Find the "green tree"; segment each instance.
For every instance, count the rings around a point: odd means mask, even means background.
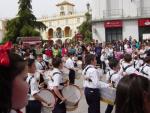
[[[88,43],[92,41],[92,27],[91,14],[90,15],[88,11],[85,15],[86,16],[86,20],[78,27],[79,34],[80,32],[82,34],[84,38],[84,42]]]
[[[3,41],[3,42],[8,41],[12,41],[14,44],[16,41],[17,37],[30,36],[40,36],[40,35],[39,31],[36,30],[42,30],[46,29],[46,26],[41,22],[36,21],[36,17],[33,15],[31,2],[33,1],[31,0],[19,0],[18,5],[19,3],[19,10],[17,16],[13,19],[9,20],[7,23],[6,29],[7,31],[5,35],[5,37]]]

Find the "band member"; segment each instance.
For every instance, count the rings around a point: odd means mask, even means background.
[[[138,53],[136,51],[133,55],[133,65],[136,70],[139,71],[140,68],[143,64],[144,63],[143,60],[140,59]]]
[[[149,56],[145,58],[145,64],[141,67],[140,71],[142,74],[144,76],[150,79],[150,56]]]
[[[134,68],[132,61],[132,56],[129,54],[125,54],[124,58],[124,62],[122,64],[121,69],[121,73],[124,75],[129,75],[133,73],[141,74]]]
[[[38,87],[39,86],[35,77],[34,78],[35,69],[36,71],[35,63],[34,59],[29,59],[28,62],[28,74],[27,81],[29,85],[29,93],[28,91],[29,95],[29,101],[27,106],[26,107],[26,113],[41,113],[41,109],[42,105],[41,102],[43,102],[47,104],[49,107],[50,105],[50,103],[49,103],[44,100],[39,96],[38,95],[39,91],[40,91]]]
[[[72,53],[68,53],[68,57],[69,57],[66,61],[65,66],[70,70],[69,73],[69,78],[70,84],[74,84],[75,82],[75,66],[74,68],[75,63],[72,58],[73,58],[74,55]]]
[[[58,99],[54,108],[52,112],[53,113],[66,113],[66,109],[65,100],[66,100],[63,96],[61,92],[62,89],[64,85],[63,80],[63,76],[61,71],[59,70],[63,68],[63,64],[61,58],[55,57],[57,58],[53,58],[52,63],[52,64],[54,68],[52,71],[51,78],[50,76],[51,80],[51,84],[50,84],[52,89],[57,97]]]
[[[115,59],[110,59],[109,61],[109,65],[110,69],[107,73],[106,75],[106,79],[108,83],[111,83],[114,88],[116,87],[119,81],[122,77],[122,75],[119,75],[118,72],[120,68],[119,63],[119,61]],[[111,113],[113,109],[113,105],[108,104],[108,105],[106,109],[105,113]]]
[[[35,75],[37,76],[35,76],[38,81],[40,87],[42,88],[42,87],[46,88],[47,87],[44,80],[44,74],[43,74],[47,68],[47,66],[44,60],[43,61],[43,57],[42,54],[38,54],[37,57],[37,61],[35,63],[36,69],[38,73]]]
[[[14,53],[10,50],[12,47],[12,46],[11,42],[7,42],[6,44],[2,45],[0,45],[0,113],[22,113],[18,110],[26,106],[28,98],[27,93],[28,95],[28,85],[26,81],[27,68],[26,63],[21,56],[18,55]]]
[[[89,54],[85,56],[85,61],[86,65],[85,68],[82,73],[84,76],[85,77],[83,86],[84,86],[85,89],[84,92],[86,99],[86,101],[88,105],[88,113],[100,113],[100,89],[99,91],[100,85],[100,76],[97,71],[95,67],[96,65],[96,61],[97,63],[95,55]],[[109,86],[107,83],[105,87],[108,87]]]

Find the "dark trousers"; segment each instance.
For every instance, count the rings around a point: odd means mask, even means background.
[[[64,102],[60,104],[61,100],[59,99],[58,99],[56,104],[52,112],[53,113],[66,113],[66,107]]]
[[[34,100],[33,101],[29,101],[27,106],[26,107],[26,113],[41,113],[41,109],[42,105],[40,101]]]
[[[101,64],[100,57],[100,55],[97,55],[96,58],[97,64]]]
[[[75,71],[74,70],[70,70],[69,73],[69,78],[70,84],[74,84],[75,82]]]
[[[106,73],[106,65],[104,61],[102,61],[102,66],[104,73],[105,75]]]
[[[106,109],[105,113],[111,113],[113,109],[113,105],[108,104]]]
[[[85,88],[84,94],[85,92],[86,101],[88,105],[88,113],[100,113],[100,93],[99,89],[87,88]]]

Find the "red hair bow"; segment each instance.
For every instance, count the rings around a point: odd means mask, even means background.
[[[10,62],[9,57],[7,51],[11,49],[12,47],[12,43],[10,42],[5,43],[4,45],[0,45],[0,65],[7,66],[9,66]]]

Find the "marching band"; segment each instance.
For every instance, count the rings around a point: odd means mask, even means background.
[[[49,59],[47,55],[47,61],[43,60],[43,54],[39,54],[31,58],[25,58],[28,62],[28,72],[26,80],[29,86],[28,97],[28,104],[26,107],[26,113],[50,113],[48,112],[57,113],[65,113],[68,111],[73,111],[77,109],[82,95],[82,89],[76,85],[76,78],[83,80],[83,86],[86,102],[88,106],[88,113],[100,113],[100,100],[108,103],[105,113],[112,113],[113,107],[116,103],[115,99],[116,97],[116,89],[120,80],[126,76],[135,75],[142,76],[150,80],[150,62],[149,49],[145,49],[144,45],[140,50],[132,49],[132,53],[130,50],[124,50],[126,51],[120,50],[118,53],[118,50],[113,50],[112,45],[105,45],[101,51],[99,58],[100,62],[97,62],[97,56],[88,45],[88,50],[83,51],[82,61],[80,57],[78,60],[78,55],[71,53],[67,53],[62,57],[55,55],[56,56]],[[128,47],[125,49],[129,49],[129,45]],[[89,51],[92,50],[92,52]]]

